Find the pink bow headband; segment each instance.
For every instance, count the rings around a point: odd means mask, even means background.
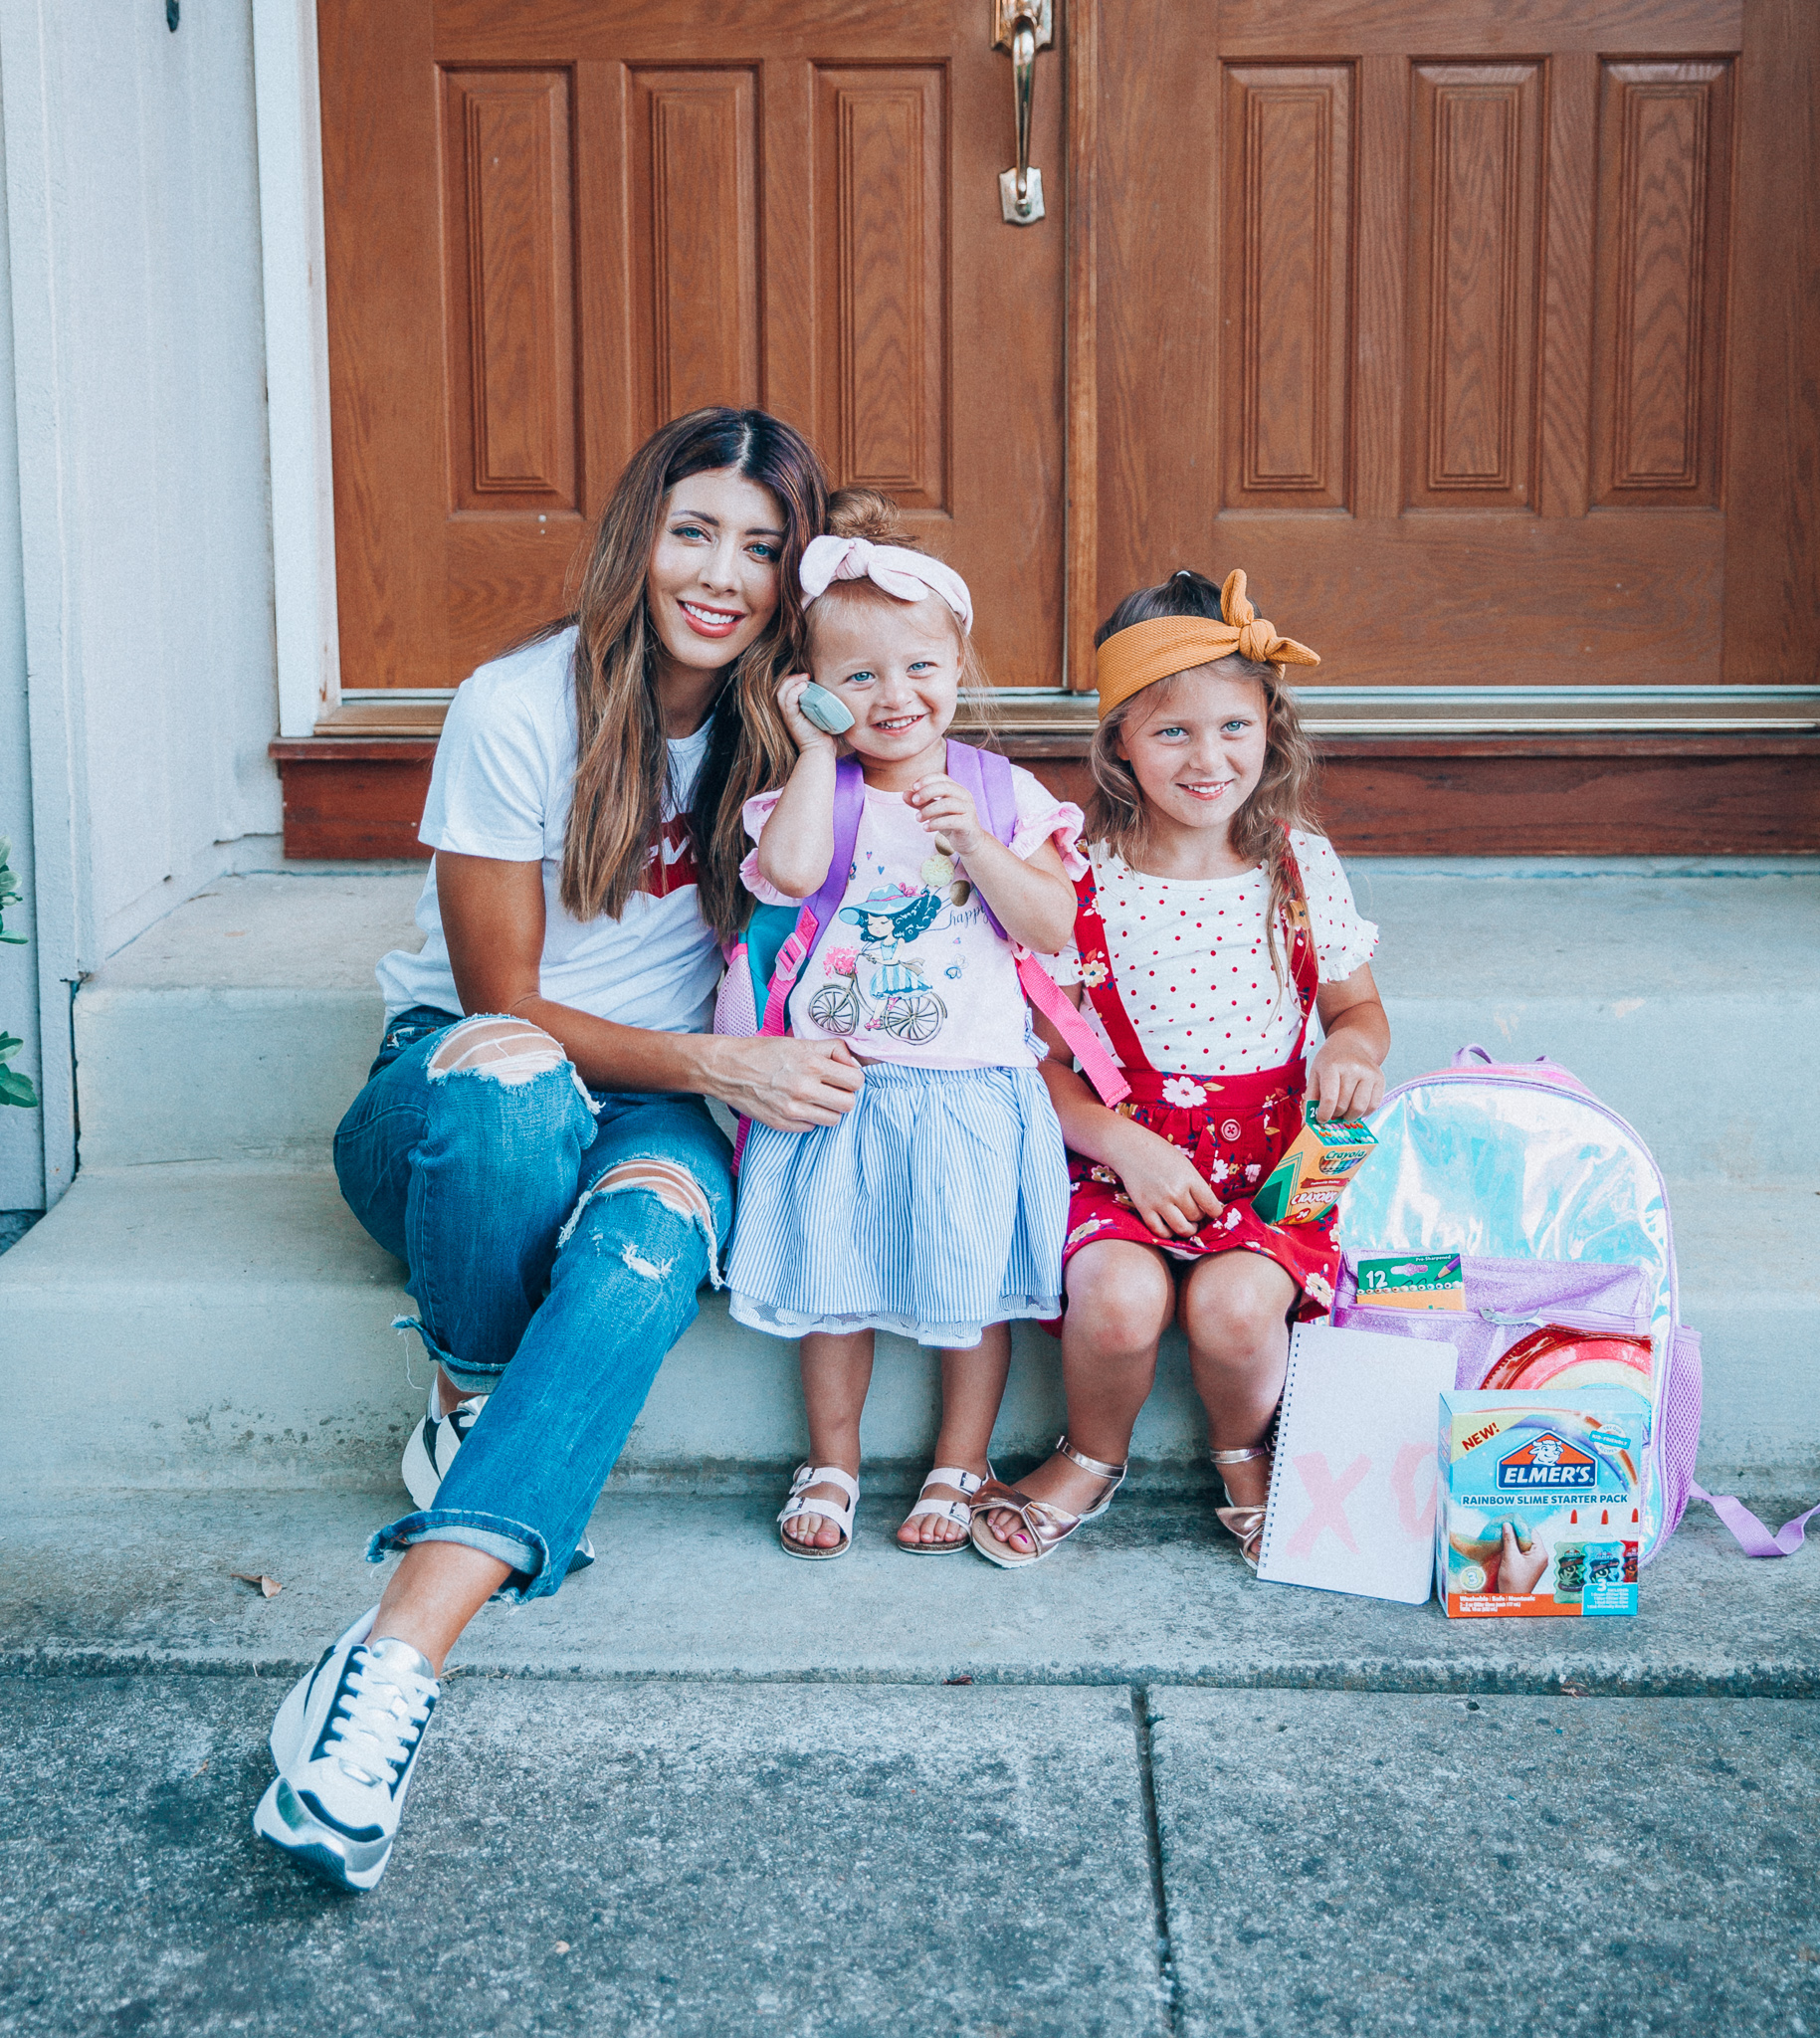
[[[806,607],[822,595],[833,581],[869,578],[884,591],[906,602],[915,602],[932,593],[941,598],[959,620],[964,633],[970,633],[972,618],[971,596],[963,579],[944,562],[906,547],[875,543],[865,538],[822,535],[811,540],[802,557],[799,576]]]

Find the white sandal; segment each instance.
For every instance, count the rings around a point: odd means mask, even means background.
[[[894,1539],[906,1554],[942,1554],[959,1552],[968,1546],[971,1511],[967,1503],[994,1476],[988,1463],[988,1471],[984,1478],[957,1467],[939,1466],[932,1469],[923,1481],[916,1504],[910,1512]],[[923,1517],[939,1518],[959,1528],[964,1532],[955,1539],[903,1541],[902,1528]],[[959,1501],[927,1498],[929,1487],[938,1484],[954,1487],[964,1498]]]
[[[816,1467],[806,1461],[794,1470],[788,1501],[777,1517],[780,1543],[788,1555],[813,1560],[832,1559],[846,1554],[852,1545],[854,1517],[860,1492],[858,1481],[839,1467]],[[833,1549],[811,1546],[783,1533],[784,1526],[797,1518],[814,1515],[836,1523],[843,1538]],[[806,1489],[819,1484],[834,1485],[847,1495],[846,1505],[824,1498],[807,1498]]]

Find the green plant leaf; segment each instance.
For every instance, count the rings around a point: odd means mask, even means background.
[[[37,1093],[30,1079],[16,1071],[0,1066],[0,1105],[30,1108],[37,1106],[39,1102]]]

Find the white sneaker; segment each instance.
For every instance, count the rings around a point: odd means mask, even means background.
[[[427,1414],[413,1430],[405,1448],[402,1464],[403,1481],[418,1511],[431,1509],[439,1488],[488,1397],[478,1394],[464,1398],[447,1417],[438,1413],[438,1385],[433,1378]]]
[[[254,1811],[254,1830],[338,1887],[371,1891],[387,1865],[424,1731],[439,1698],[439,1684],[419,1651],[393,1637],[369,1644],[375,1606],[324,1651],[313,1670],[297,1684],[281,1706],[269,1740],[279,1773]]]
[[[488,1397],[479,1394],[464,1398],[448,1416],[439,1415],[439,1388],[433,1378],[427,1412],[410,1435],[402,1461],[402,1478],[418,1511],[431,1510],[441,1484]],[[565,1575],[593,1565],[597,1554],[585,1530],[567,1565]]]

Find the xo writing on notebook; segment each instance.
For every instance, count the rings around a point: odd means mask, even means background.
[[[1309,1323],[1294,1330],[1258,1572],[1262,1579],[1414,1603],[1428,1599],[1433,1571],[1437,1483],[1432,1440],[1438,1394],[1452,1382],[1456,1358],[1452,1346]]]

